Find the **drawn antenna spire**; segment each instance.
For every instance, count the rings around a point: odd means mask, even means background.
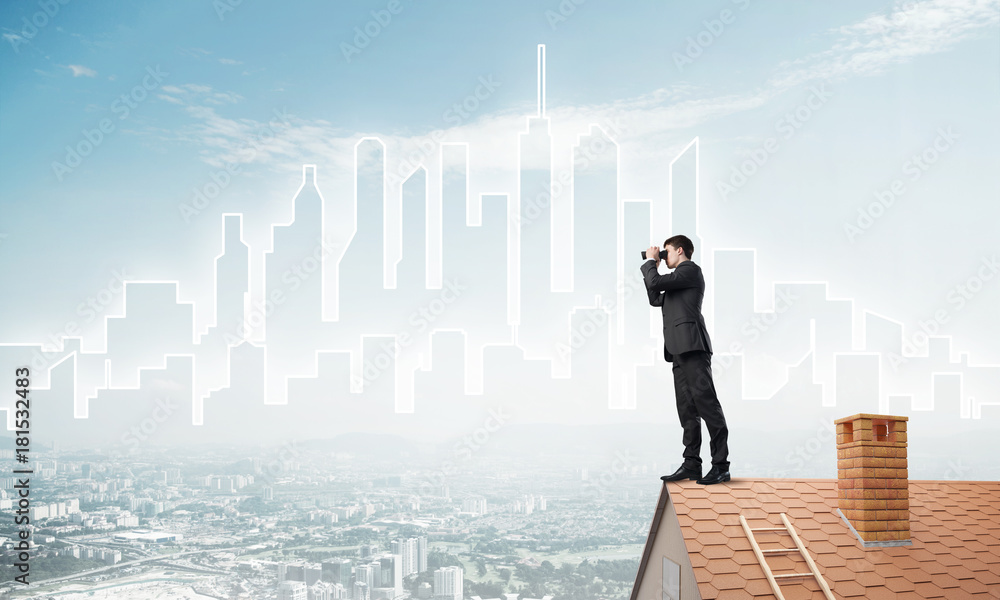
[[[538,69],[537,78],[537,87],[538,117],[541,118],[545,117],[545,86],[546,82],[545,67],[545,44],[538,44],[537,54]]]

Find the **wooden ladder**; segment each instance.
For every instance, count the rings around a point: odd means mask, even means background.
[[[785,513],[779,513],[785,527],[750,528],[744,516],[740,515],[739,519],[757,558],[777,600],[785,600],[778,584],[778,579],[788,579],[813,576],[828,600],[836,600],[813,560],[788,519]],[[803,557],[810,569],[808,573],[773,574],[766,560],[766,554],[785,554],[797,552]],[[754,532],[787,532],[795,543],[796,548],[782,548],[762,550],[754,537]]]

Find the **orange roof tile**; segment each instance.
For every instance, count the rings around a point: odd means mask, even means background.
[[[742,515],[752,528],[783,527],[780,514],[785,513],[836,598],[978,598],[994,600],[1000,597],[1000,482],[946,481],[909,481],[911,546],[865,548],[837,513],[837,480],[736,480],[706,487],[691,481],[664,483],[632,595],[636,599],[658,530],[663,536],[680,529],[701,598],[736,599],[775,598],[737,516]],[[779,586],[787,599],[824,598],[815,578],[784,579]],[[807,573],[810,569],[798,552],[766,554],[772,573]],[[786,533],[763,531],[754,534],[762,550],[795,547]],[[677,520],[673,527],[661,527],[660,519],[668,516]]]

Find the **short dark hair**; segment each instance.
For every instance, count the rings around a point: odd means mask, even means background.
[[[693,258],[694,250],[693,242],[687,237],[683,235],[675,235],[665,240],[664,247],[670,245],[676,248],[680,248],[684,250],[684,256],[689,259]]]

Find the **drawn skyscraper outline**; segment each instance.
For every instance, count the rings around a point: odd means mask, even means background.
[[[137,390],[141,385],[143,373],[166,370],[172,359],[190,360],[192,376],[192,423],[200,424],[204,406],[199,407],[206,389],[209,396],[221,388],[198,382],[198,374],[209,367],[198,364],[198,352],[164,352],[154,359],[144,360],[130,366],[121,364],[110,356],[115,323],[122,323],[128,316],[127,290],[152,290],[158,286],[173,286],[173,304],[179,311],[194,310],[195,301],[181,301],[180,280],[128,280],[123,287],[123,298],[125,306],[121,315],[104,315],[104,350],[86,351],[82,348],[83,336],[62,336],[60,350],[64,355],[44,364],[44,375],[41,379],[42,383],[32,386],[37,390],[51,389],[52,371],[67,362],[73,369],[73,395],[74,417],[89,418],[89,401],[98,397],[100,391]],[[946,370],[940,371],[933,370],[926,375],[933,382],[940,378],[957,378],[961,418],[981,418],[981,406],[1000,405],[999,401],[981,398],[976,401],[966,394],[965,380],[970,369],[1000,369],[1000,365],[968,363],[968,353],[959,353],[959,361],[952,361],[949,353]],[[381,212],[383,288],[391,283],[395,287],[394,277],[396,264],[392,264],[386,251],[387,223],[385,216],[388,200],[385,175],[386,147],[378,137],[363,137],[355,144],[355,229],[340,258],[347,254],[359,231],[357,218],[360,213],[357,182],[358,174],[357,157],[358,149],[364,142],[374,142],[381,146],[382,174]],[[698,138],[694,138],[671,163],[671,188],[669,198],[669,209],[671,216],[671,229],[676,230],[680,225],[673,222],[677,207],[673,187],[673,167],[694,146],[694,210],[693,215],[694,231],[706,260],[706,269],[714,276],[715,258],[721,250],[751,250],[754,254],[753,285],[757,283],[756,250],[718,248],[709,253],[709,248],[701,243],[698,219],[699,194],[698,173]],[[836,366],[839,357],[879,357],[878,386],[883,387],[885,381],[881,365],[885,357],[882,353],[871,351],[867,346],[865,331],[868,316],[877,314],[865,308],[860,318],[861,336],[858,336],[858,328],[852,321],[851,330],[851,347],[844,351],[831,353],[828,358]],[[809,346],[802,359],[811,356],[813,368],[813,381],[823,387],[823,406],[829,406],[828,400],[836,397],[837,370],[835,366],[825,382],[817,373],[817,323],[813,318],[809,323]],[[617,268],[623,273],[625,261],[623,246],[626,206],[649,205],[650,201],[636,200],[623,201],[620,197],[621,166],[619,153],[616,178],[620,195],[616,200],[619,219],[616,238]],[[216,322],[208,327],[219,326],[219,301],[217,291],[219,280],[218,259],[225,255],[227,232],[226,217],[236,217],[239,222],[239,239],[243,246],[242,213],[223,213],[223,253],[216,256],[213,271],[215,298],[213,304]],[[317,377],[321,355],[332,353],[345,353],[342,349],[311,348],[311,364],[303,368],[302,374],[285,376],[284,387],[286,401],[289,380]],[[519,251],[508,246],[507,276],[509,297],[508,318],[512,313],[515,301],[519,303],[521,295],[521,281],[513,272],[515,265],[511,260],[512,252]],[[538,119],[544,118],[548,135],[548,118],[545,113],[545,79],[544,46],[540,45],[538,51]],[[255,348],[269,354],[266,339],[262,345],[259,341],[243,340],[235,344],[227,342],[225,382],[231,385],[231,369],[233,349],[246,343],[248,348]],[[853,298],[828,298],[828,281],[803,281],[784,282],[774,281],[772,285],[772,299],[778,286],[784,284],[824,286],[825,301],[849,301],[852,320],[856,317]],[[375,339],[388,337],[384,333],[360,336],[360,351],[355,344],[350,352],[352,374],[362,366],[367,338]],[[430,257],[428,250],[430,242],[427,227],[430,218],[427,206],[429,199],[426,189],[431,175],[425,171],[425,223],[424,236],[425,258],[425,285],[427,285],[431,270],[428,264]],[[910,398],[912,410],[913,396],[886,389],[876,393],[880,409],[893,399]],[[616,325],[618,346],[625,341],[627,323],[623,309],[617,311]],[[623,382],[620,389],[625,398],[617,407],[633,408],[635,389]],[[0,343],[0,348],[17,348],[44,352],[45,344]],[[476,394],[476,377],[470,377],[472,361],[466,360],[466,392]],[[321,266],[318,276],[320,283],[320,323],[329,322],[322,312],[326,303],[325,292],[322,283],[323,271]],[[476,206],[475,200],[468,193],[469,185],[468,151],[464,157],[466,168],[466,208]],[[208,332],[198,333],[191,318],[192,347],[198,348]],[[462,332],[466,339],[466,354],[468,358],[470,333],[466,329],[440,328],[433,332]],[[929,340],[926,353],[903,357],[911,359],[931,359],[935,356]],[[513,215],[514,208],[511,195],[505,192],[490,194],[507,198],[508,215]],[[343,289],[338,288],[333,322],[341,318],[339,310]],[[311,166],[315,175],[315,165],[303,165],[303,182],[296,197],[306,184],[306,174]],[[549,231],[549,258],[551,262],[552,229],[554,225],[550,210]],[[928,336],[933,340],[946,341],[950,350],[953,336]],[[653,319],[650,323],[650,334],[656,344],[657,323]],[[398,402],[400,391],[398,365],[394,365],[397,385],[396,396]],[[274,230],[281,224],[271,224],[271,250],[274,251]],[[320,195],[320,210],[322,215],[325,208],[325,202],[317,184],[316,190]],[[432,356],[427,356],[420,364],[427,369],[432,363]],[[904,324],[878,314],[881,319],[896,323],[902,332]],[[355,388],[353,376],[351,392],[358,393],[363,391],[360,384]],[[594,306],[569,306],[570,316],[575,309],[586,309]],[[715,293],[706,296],[706,305],[716,300]],[[87,368],[87,361],[100,363],[100,368]],[[466,218],[467,225],[475,218],[467,209]],[[711,309],[706,317],[711,321],[717,311]],[[613,404],[614,393],[609,388],[609,405]],[[9,407],[2,407],[6,412],[10,425],[11,413]],[[478,393],[482,393],[482,379],[480,370]],[[478,206],[482,207],[485,194],[480,194]],[[499,343],[487,343],[482,348],[483,352],[487,346],[504,345]],[[939,408],[933,400],[934,394],[932,389],[932,410]],[[320,223],[321,234],[325,234],[322,217]],[[717,349],[717,357],[725,353],[725,349]],[[632,369],[645,363],[632,362]],[[549,291],[552,291],[551,271],[549,277]],[[515,337],[510,344],[520,347]],[[550,155],[549,171],[550,183],[552,171]],[[785,368],[795,368],[796,364],[788,363]],[[512,293],[512,284],[516,284],[517,293]],[[467,149],[468,143],[455,143]],[[758,312],[754,306],[753,313],[764,314],[769,311]],[[249,289],[241,293],[248,299]],[[741,376],[745,378],[748,374],[745,368]],[[522,201],[519,190],[515,197]],[[620,301],[616,305],[621,308],[625,303]],[[265,269],[264,289],[267,289]],[[529,131],[532,117],[528,117]],[[249,312],[244,302],[245,314]],[[859,339],[864,341],[859,347]],[[619,297],[624,295],[618,290]]]

